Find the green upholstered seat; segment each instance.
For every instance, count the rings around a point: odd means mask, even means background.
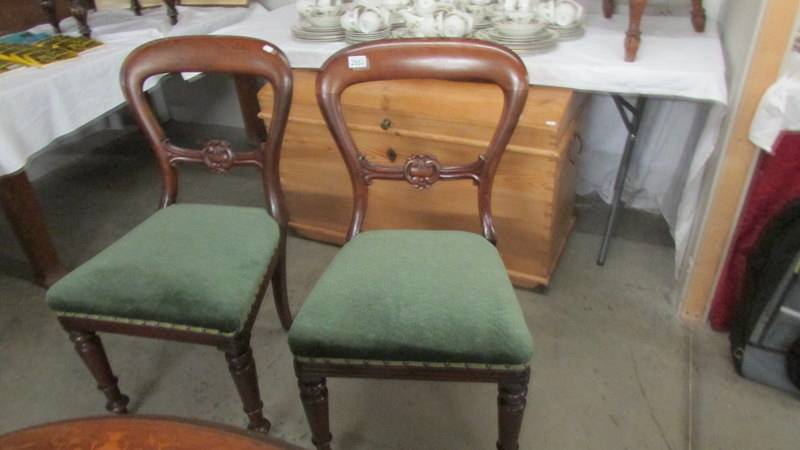
[[[479,234],[454,231],[384,230],[361,233],[342,248],[307,298],[295,320],[289,334],[289,344],[295,356],[309,358],[352,359],[387,361],[513,365],[527,364],[532,356],[532,340],[498,251]]]
[[[208,332],[233,333],[241,330],[279,242],[279,226],[263,208],[256,208],[187,204],[178,204],[160,210],[116,242],[60,280],[46,293],[49,307],[59,313],[108,317],[115,319],[151,322],[201,328]]]

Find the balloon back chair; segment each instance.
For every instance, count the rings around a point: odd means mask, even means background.
[[[523,110],[528,91],[527,71],[518,56],[505,48],[479,41],[409,39],[352,46],[328,58],[317,77],[316,93],[319,106],[348,169],[354,196],[354,206],[346,243],[309,294],[288,333],[302,400],[312,432],[312,440],[317,449],[331,448],[326,377],[349,377],[498,383],[499,449],[516,449],[525,405],[533,343],[516,297],[494,243],[496,239],[491,210],[492,183],[498,164]],[[431,79],[495,83],[503,90],[504,108],[488,149],[475,160],[456,166],[443,166],[435,155],[412,155],[401,165],[377,165],[360,153],[346,125],[341,99],[344,89],[362,82],[400,79]],[[368,188],[373,180],[396,180],[423,189],[448,180],[472,180],[476,186],[481,234],[442,230],[381,230],[361,232],[368,200]]]
[[[128,398],[120,392],[97,332],[107,332],[217,346],[224,352],[251,429],[267,432],[271,424],[264,417],[250,341],[251,330],[267,286],[272,279],[276,308],[283,328],[289,329],[292,321],[286,291],[285,238],[286,219],[278,173],[278,160],[292,96],[292,72],[282,51],[266,42],[250,38],[205,36],[163,39],[142,46],[130,53],[120,73],[124,93],[139,126],[154,150],[163,184],[159,210],[127,234],[56,283],[47,293],[47,300],[107,399],[106,409],[115,413],[127,413]],[[269,133],[262,121],[250,120],[250,124],[261,123],[258,148],[250,151],[234,151],[226,140],[210,139],[201,150],[178,147],[167,138],[142,89],[146,80],[155,75],[182,72],[199,72],[233,74],[239,87],[254,83],[251,97],[240,96],[243,110],[258,111],[254,85],[260,77],[271,83],[276,93]],[[178,166],[188,163],[203,163],[214,172],[223,173],[235,166],[246,165],[261,168],[267,208],[192,204],[176,204]]]

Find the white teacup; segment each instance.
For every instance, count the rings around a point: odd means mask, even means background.
[[[408,10],[404,11],[400,11],[400,13],[404,19],[410,34],[416,37],[436,37],[440,35],[441,31],[443,14],[436,14],[418,15],[414,14],[412,10]]]
[[[381,0],[379,5],[387,9],[394,10],[404,7],[408,6],[409,3],[408,0]]]
[[[504,17],[512,21],[516,22],[525,23],[529,22],[534,19],[536,15],[534,11],[527,10],[529,11],[505,11]]]
[[[441,29],[440,31],[443,36],[453,38],[465,36],[472,32],[474,26],[475,20],[471,14],[458,10],[451,11],[442,13]]]
[[[471,14],[475,21],[476,22],[481,22],[489,15],[489,11],[484,5],[468,4],[470,3],[463,5],[463,9],[470,14]]]
[[[378,7],[382,5],[382,0],[355,0],[354,4],[358,6]]]
[[[414,0],[414,10],[417,15],[422,16],[426,15],[431,14],[437,9],[437,5],[435,0]]]
[[[386,9],[375,7],[370,7],[359,5],[342,15],[340,23],[343,28],[349,31],[357,31],[363,33],[371,33],[389,26],[390,13]]]
[[[549,23],[553,23],[554,18],[555,14],[555,1],[551,0],[548,0],[537,5],[536,12],[539,19]]]
[[[390,26],[389,17],[390,15],[388,11],[378,8],[367,8],[359,15],[358,22],[358,30],[363,33],[371,33]]]
[[[573,0],[558,0],[554,2],[554,7],[553,16],[550,22],[562,27],[568,27],[576,24],[582,21],[584,14],[584,7]]]

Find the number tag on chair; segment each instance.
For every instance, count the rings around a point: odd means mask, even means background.
[[[368,59],[366,55],[354,55],[352,56],[348,56],[348,68],[355,70],[364,70],[369,68],[369,64]]]

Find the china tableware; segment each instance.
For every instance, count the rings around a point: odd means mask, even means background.
[[[552,23],[558,26],[565,27],[579,23],[582,21],[584,14],[584,8],[574,0],[556,0],[554,3],[554,9]]]
[[[371,33],[390,26],[390,12],[384,8],[358,5],[342,15],[340,23],[343,28],[349,31],[357,31],[363,33]]]
[[[470,13],[455,9],[454,10],[441,12],[442,16],[441,27],[440,31],[443,37],[449,37],[453,38],[466,36],[472,32],[475,21],[474,17]]]
[[[420,16],[424,16],[429,14],[433,14],[437,7],[437,4],[435,0],[414,0],[414,7],[413,9],[416,14]]]
[[[442,23],[443,19],[442,14],[436,14],[432,13],[423,15],[419,15],[415,14],[415,10],[404,10],[399,12],[405,21],[406,26],[411,33],[417,37],[436,37],[440,36],[442,28]]]
[[[495,17],[492,21],[494,27],[504,34],[512,36],[527,36],[534,35],[545,27],[546,23],[540,21],[534,18],[530,18],[526,20],[516,20],[512,18],[505,17],[499,18]]]
[[[345,36],[345,41],[350,44],[372,41],[391,37],[392,33],[390,28],[386,27],[374,32],[363,33],[357,30],[347,30]]]
[[[489,29],[476,31],[475,36],[477,38],[500,44],[508,47],[516,51],[530,53],[534,52],[538,53],[552,50],[556,47],[558,40],[558,33],[547,29],[542,29],[534,35],[526,36],[509,36],[502,33],[498,30],[494,28]]]

